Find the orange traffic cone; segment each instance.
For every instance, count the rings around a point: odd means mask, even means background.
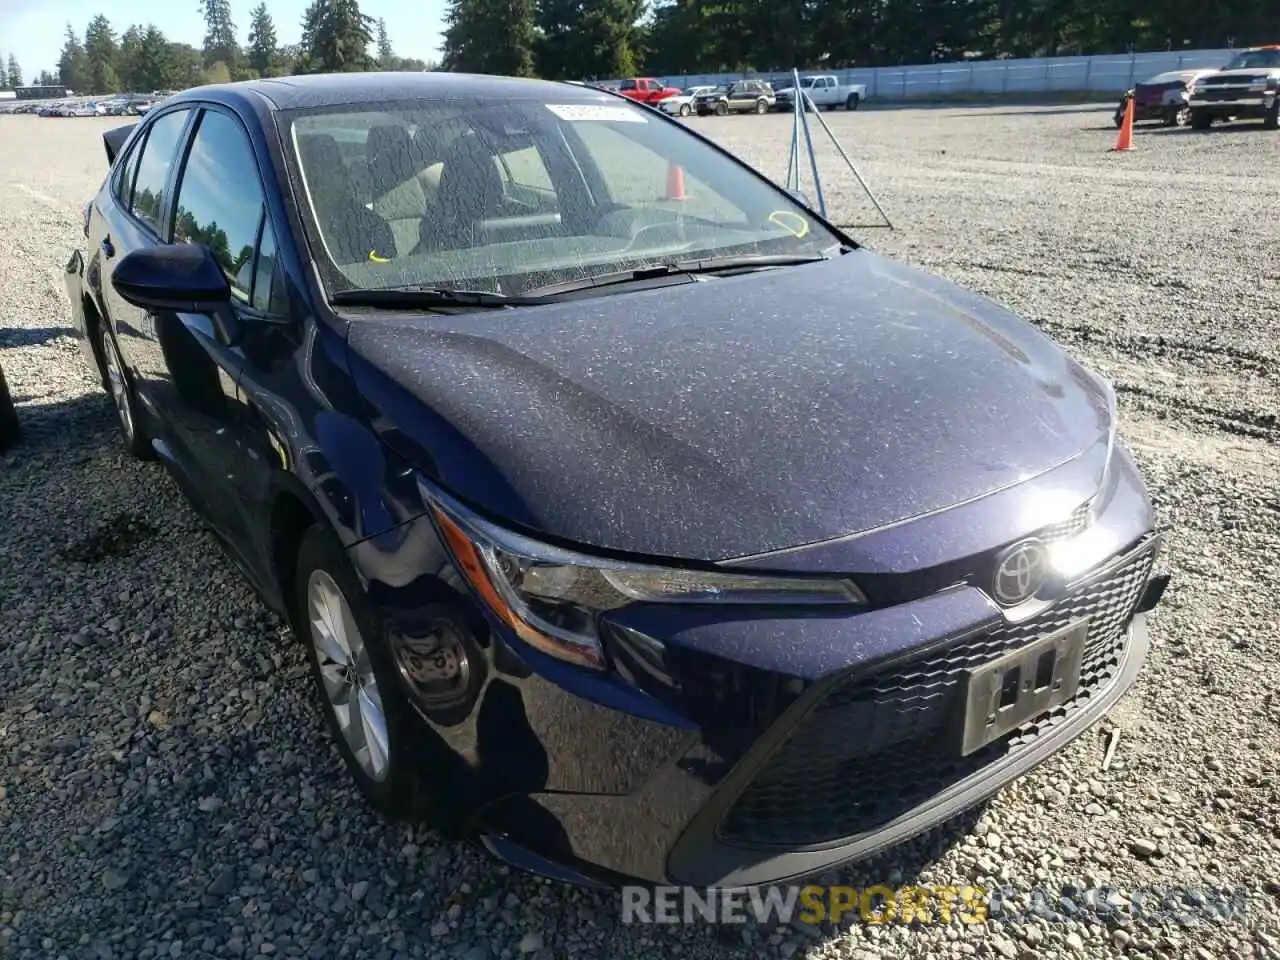
[[[675,164],[669,164],[667,177],[666,200],[675,201],[685,201],[687,197],[685,192],[684,171],[682,166]]]
[[[1126,151],[1133,151],[1134,98],[1130,97],[1127,101],[1124,116],[1116,143],[1111,152]]]

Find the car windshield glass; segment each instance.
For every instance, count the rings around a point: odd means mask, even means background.
[[[1280,67],[1280,49],[1261,50],[1247,51],[1239,55],[1230,65],[1227,69],[1243,69]]]
[[[306,205],[310,242],[330,294],[343,290],[447,289],[486,290],[513,296],[527,290],[681,261],[743,256],[805,257],[831,250],[843,242],[780,190],[680,126],[643,107],[604,98],[547,103],[541,100],[423,101],[351,104],[287,112],[283,118]]]

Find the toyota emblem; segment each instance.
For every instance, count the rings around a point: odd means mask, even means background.
[[[993,591],[996,601],[1005,606],[1012,606],[1021,603],[1035,595],[1044,583],[1048,570],[1048,555],[1045,545],[1037,540],[1027,540],[1011,546],[998,559],[993,580]]]

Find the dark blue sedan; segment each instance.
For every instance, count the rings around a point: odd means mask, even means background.
[[[161,460],[261,594],[309,647],[319,699],[350,773],[376,808],[474,838],[523,868],[579,882],[672,881],[705,886],[753,885],[811,874],[900,842],[982,799],[1080,735],[1132,684],[1148,647],[1143,622],[1167,580],[1152,573],[1160,542],[1142,480],[1117,434],[1113,390],[1031,327],[986,300],[867,251],[769,181],[684,125],[608,93],[572,84],[428,73],[298,77],[194,89],[165,101],[138,124],[105,135],[111,173],[85,212],[86,247],[67,264],[67,285],[88,358],[112,396],[129,451]]]

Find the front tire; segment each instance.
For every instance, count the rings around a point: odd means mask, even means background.
[[[1280,95],[1277,95],[1271,106],[1266,112],[1264,116],[1264,128],[1270,130],[1275,130],[1280,129]]]
[[[133,385],[128,375],[112,334],[99,322],[95,328],[98,341],[98,355],[101,359],[103,379],[113,404],[119,429],[127,452],[133,457],[140,460],[153,460],[155,455],[140,418]]]
[[[1209,130],[1213,122],[1213,115],[1206,110],[1193,108],[1191,111],[1191,127],[1196,130]]]
[[[715,110],[716,116],[726,116],[729,112],[729,105],[725,102],[721,101],[716,104]]]
[[[1184,105],[1180,106],[1172,105],[1166,108],[1164,118],[1164,125],[1170,127],[1184,127],[1188,125],[1191,113],[1190,108]]]
[[[768,114],[769,110],[769,106],[768,101],[762,98],[756,101],[755,112],[758,115]]]
[[[692,112],[691,105],[687,104],[681,104],[679,108],[679,117],[689,117]]]
[[[330,731],[349,772],[367,801],[387,818],[426,821],[436,819],[430,793],[420,773],[422,754],[416,747],[416,717],[402,689],[402,684],[380,622],[339,544],[328,530],[317,524],[305,531],[298,550],[294,606],[298,631],[307,646],[314,683]]]

